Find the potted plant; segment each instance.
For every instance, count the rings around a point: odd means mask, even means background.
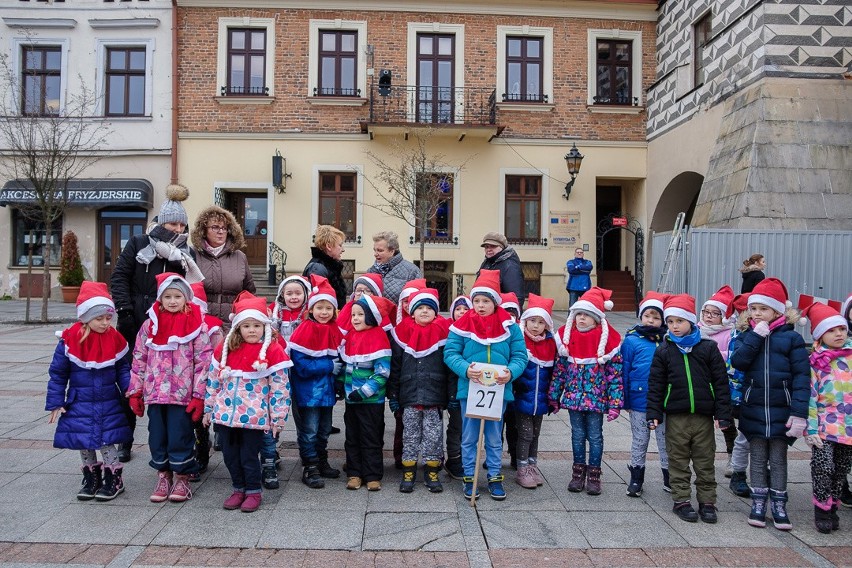
[[[74,232],[69,230],[65,232],[62,240],[60,268],[58,280],[61,286],[64,303],[76,302],[84,278],[84,274],[79,251],[77,238]]]

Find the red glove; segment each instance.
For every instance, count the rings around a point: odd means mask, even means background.
[[[548,400],[548,414],[557,414],[561,407],[559,402],[557,401],[550,400],[549,402]]]
[[[620,414],[620,410],[618,409],[609,409],[607,415],[607,420],[608,422],[616,420],[619,416]]]
[[[144,414],[144,410],[145,406],[143,400],[141,392],[128,396],[129,405],[133,413],[138,417],[142,417]]]
[[[204,412],[204,404],[202,400],[197,398],[193,398],[186,408],[186,413],[190,414],[190,416],[193,422],[197,422],[201,420]]]

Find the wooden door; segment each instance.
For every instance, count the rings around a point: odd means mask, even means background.
[[[132,236],[143,234],[147,223],[147,211],[100,211],[98,218],[98,248],[97,277],[98,281],[109,283],[113,271],[118,258],[125,246]]]
[[[266,194],[248,194],[236,193],[232,196],[234,204],[234,212],[243,230],[246,243],[245,253],[250,265],[258,265],[265,266],[267,262],[267,235],[268,231],[267,198]]]

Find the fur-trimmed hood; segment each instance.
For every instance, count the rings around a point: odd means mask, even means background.
[[[214,205],[203,210],[196,219],[191,235],[191,241],[194,248],[199,252],[204,252],[205,233],[206,227],[211,218],[221,217],[226,220],[228,227],[228,238],[223,252],[230,252],[241,250],[245,247],[245,241],[242,229],[234,216],[230,211]]]
[[[740,267],[739,270],[742,273],[754,272],[763,270],[762,269],[762,268],[757,265],[759,264],[750,264],[752,265]]]
[[[737,317],[735,326],[739,333],[751,328],[749,322],[750,316],[748,310],[747,310],[740,313]],[[801,312],[797,309],[793,307],[788,307],[783,314],[785,318],[785,323],[787,323],[795,326],[799,321],[801,317]]]

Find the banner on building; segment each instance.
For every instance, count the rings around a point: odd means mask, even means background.
[[[549,216],[550,220],[549,235],[549,242],[551,247],[556,248],[574,248],[580,245],[580,212],[576,211],[562,212],[557,212],[551,211]]]

